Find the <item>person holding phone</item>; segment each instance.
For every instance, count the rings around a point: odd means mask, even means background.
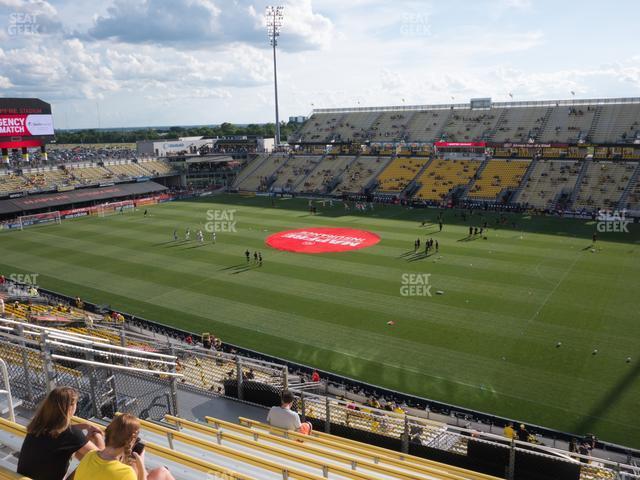
[[[84,457],[76,470],[74,480],[175,480],[170,472],[164,467],[157,468],[149,472],[146,471],[144,457],[144,445],[139,438],[140,424],[137,418],[128,414],[124,414],[115,418],[105,430],[105,448],[101,451],[92,451]]]

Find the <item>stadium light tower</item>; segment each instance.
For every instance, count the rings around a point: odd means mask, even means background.
[[[267,6],[266,11],[266,25],[270,43],[273,49],[274,82],[275,100],[275,121],[276,123],[275,142],[276,148],[280,143],[280,126],[279,121],[278,98],[277,75],[276,52],[277,40],[279,36],[282,23],[284,6]]]

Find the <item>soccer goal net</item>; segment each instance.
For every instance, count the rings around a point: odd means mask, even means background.
[[[59,211],[58,211],[29,215],[21,216],[18,218],[19,222],[18,221],[20,230],[22,230],[27,227],[38,225],[49,224],[53,223],[57,224],[61,224],[61,217]]]
[[[124,202],[108,203],[102,204],[97,207],[96,211],[98,216],[101,217],[110,216],[110,215],[127,213],[134,211],[134,201],[122,201]]]

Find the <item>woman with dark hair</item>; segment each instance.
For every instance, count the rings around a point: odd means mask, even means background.
[[[87,452],[105,447],[102,432],[97,428],[87,424],[78,424],[71,426],[71,418],[75,413],[77,405],[78,395],[74,389],[69,387],[60,387],[53,390],[40,405],[36,413],[27,427],[27,433],[21,449],[18,465],[17,472],[36,480],[62,480],[66,474],[72,455],[81,460]],[[86,436],[82,430],[87,430]]]
[[[76,470],[74,480],[175,480],[169,471],[163,467],[157,468],[147,473],[144,460],[144,446],[139,440],[140,421],[135,417],[127,413],[116,417],[105,430],[105,448],[101,451],[94,451],[87,454],[82,460]]]

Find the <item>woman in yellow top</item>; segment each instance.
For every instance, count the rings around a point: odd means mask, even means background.
[[[132,451],[139,434],[140,424],[137,418],[128,414],[124,414],[115,418],[105,430],[105,448],[101,451],[93,451],[84,456],[75,473],[75,480],[175,480],[166,468],[161,467],[147,473],[144,464],[144,450],[139,454]]]

